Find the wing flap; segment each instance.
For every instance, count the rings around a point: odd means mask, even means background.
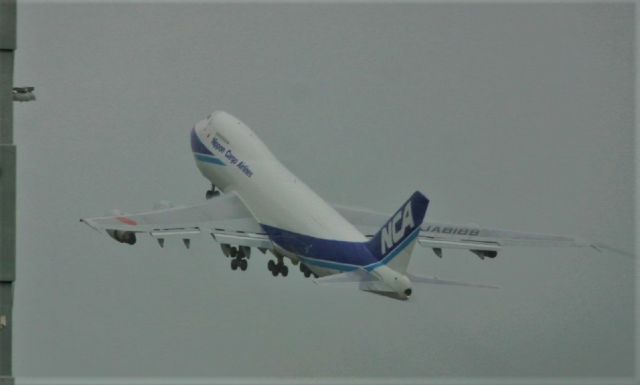
[[[150,231],[150,235],[155,238],[179,237],[188,237],[202,233],[199,229],[177,229],[175,230],[170,230]]]
[[[241,245],[251,247],[266,249],[270,249],[274,246],[266,235],[256,234],[236,234],[216,233],[212,233],[214,239],[220,243],[234,245]]]

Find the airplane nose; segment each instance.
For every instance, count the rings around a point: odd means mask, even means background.
[[[202,120],[200,121],[199,121],[195,124],[194,129],[196,132],[200,133],[204,128],[207,124],[207,120]]]

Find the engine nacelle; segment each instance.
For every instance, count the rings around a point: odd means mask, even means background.
[[[490,258],[494,258],[496,257],[498,252],[494,250],[469,250],[476,255],[481,259]]]
[[[137,240],[136,237],[135,233],[130,231],[112,230],[106,230],[109,235],[110,236],[117,241],[121,243],[125,243],[131,245],[135,244]]]

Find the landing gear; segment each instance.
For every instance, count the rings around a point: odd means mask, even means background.
[[[304,275],[306,278],[310,277],[311,273],[307,266],[305,264],[301,263],[300,266],[300,270]]]
[[[248,262],[247,260],[250,256],[250,248],[245,246],[241,246],[238,248],[227,245],[223,245],[223,251],[226,250],[225,255],[231,258],[231,269],[236,271],[239,267],[241,271],[246,271],[248,267]]]
[[[316,278],[318,277],[317,274],[316,274],[309,269],[308,266],[303,263],[300,263],[300,270],[304,275],[307,279],[308,278],[312,275]]]
[[[212,184],[211,189],[206,191],[206,192],[205,196],[207,200],[211,199],[219,195],[220,195],[220,190],[217,189],[215,185]]]
[[[268,265],[268,269],[272,274],[274,277],[280,274],[285,278],[288,274],[288,268],[284,263],[282,259],[283,258],[279,258],[277,263],[273,260],[269,260]]]

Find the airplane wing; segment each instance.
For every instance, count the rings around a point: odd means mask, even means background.
[[[533,233],[487,228],[476,225],[456,225],[443,223],[425,222],[421,227],[418,237],[418,243],[424,247],[430,247],[438,257],[442,257],[442,249],[467,249],[482,259],[496,257],[499,250],[504,246],[542,246],[565,247],[592,247],[598,251],[607,250],[633,258],[633,254],[599,243],[593,242],[583,238],[566,236]],[[339,205],[334,205],[334,208],[364,234],[370,237],[387,221],[389,216],[366,209]]]
[[[183,239],[185,246],[189,247],[189,240],[196,234],[209,234],[218,242],[222,244],[271,249],[272,243],[240,199],[234,194],[228,194],[207,201],[197,205],[172,207],[166,203],[160,208],[151,211],[134,214],[116,212],[111,216],[91,218],[84,218],[80,220],[99,232],[105,232],[110,236],[120,242],[132,244],[136,243],[136,235],[147,234],[158,240],[159,245],[163,247],[165,238],[176,238]]]

